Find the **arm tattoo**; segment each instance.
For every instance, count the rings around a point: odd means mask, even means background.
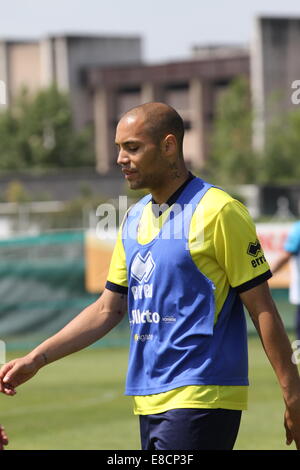
[[[47,357],[45,353],[42,353],[42,356],[44,360],[45,364],[45,366],[48,362],[48,361]]]

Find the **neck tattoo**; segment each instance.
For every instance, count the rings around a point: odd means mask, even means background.
[[[176,162],[172,163],[171,162],[169,166],[172,172],[172,175],[173,179],[177,179],[181,177],[180,170],[179,170]]]

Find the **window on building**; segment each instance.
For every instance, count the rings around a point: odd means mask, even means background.
[[[176,84],[167,86],[165,92],[165,99],[166,103],[173,107],[182,117],[185,120],[190,121],[190,114],[189,91],[189,87],[187,83],[183,83],[181,84]]]

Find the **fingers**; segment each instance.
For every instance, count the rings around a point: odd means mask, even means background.
[[[13,382],[14,368],[14,361],[11,362],[6,364],[1,368],[0,373],[0,392],[1,392],[7,395],[13,395],[16,393],[15,388],[16,384]]]
[[[291,432],[286,426],[286,445],[290,445],[293,441],[293,437]]]
[[[6,434],[5,429],[3,426],[0,426],[0,434],[2,442],[6,445],[8,444],[8,438]]]
[[[5,430],[3,426],[0,426],[0,450],[4,450],[4,446],[8,444],[8,438],[5,432]]]
[[[284,417],[284,424],[286,435],[286,445],[290,445],[293,441],[293,437],[290,428],[289,423],[290,419],[289,418],[289,414],[287,410],[286,411]]]
[[[6,374],[9,369],[9,364],[5,364],[5,366],[4,364],[0,370],[0,390],[2,393],[3,380]]]
[[[8,383],[3,385],[3,392],[1,392],[8,396],[13,396],[17,393],[14,387]]]
[[[296,420],[292,421],[291,418],[290,413],[287,411],[285,412],[284,423],[286,435],[286,445],[290,445],[294,440],[296,447],[297,450],[300,450],[300,420],[297,424]]]
[[[9,396],[12,396],[16,394],[16,390],[15,389],[16,385],[17,385],[13,379],[13,377],[10,373],[5,376],[3,380],[3,393]]]
[[[10,396],[17,394],[15,388],[17,387],[31,378],[37,373],[38,367],[34,361],[30,357],[24,356],[24,357],[16,359],[6,364],[0,371],[0,392]]]
[[[284,415],[284,420],[285,434],[286,438],[285,442],[287,446],[291,445],[291,444],[293,441],[293,436],[289,427],[288,420],[289,422],[289,415],[287,411],[287,409]]]

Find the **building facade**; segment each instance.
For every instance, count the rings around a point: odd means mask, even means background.
[[[34,93],[55,83],[61,91],[69,93],[70,97],[75,128],[80,128],[93,119],[93,106],[91,96],[82,83],[83,70],[88,67],[99,66],[106,66],[116,64],[137,64],[142,62],[142,43],[140,37],[126,37],[79,35],[66,35],[62,34],[45,37],[38,40],[0,40],[0,81],[6,84],[6,106],[10,106],[13,101],[23,87],[27,88],[29,92]]]
[[[251,80],[254,114],[253,145],[256,150],[262,151],[265,147],[267,126],[276,118],[282,116],[288,111],[295,109],[295,104],[292,99],[292,95],[294,91],[293,83],[300,80],[300,63],[299,54],[300,32],[300,18],[294,17],[257,17],[254,23],[254,31],[251,49]]]
[[[219,95],[235,77],[240,76],[249,77],[249,57],[246,52],[232,57],[217,57],[155,65],[143,65],[102,68],[96,67],[87,70],[86,77],[86,85],[93,96],[94,108],[94,119],[97,162],[97,169],[101,174],[111,170],[116,166],[116,149],[114,144],[115,128],[120,117],[124,112],[137,105],[152,101],[162,101],[174,107],[183,118],[185,127],[184,154],[188,165],[193,168],[201,168],[205,162],[208,156],[212,126],[214,121],[217,100]]]
[[[185,127],[185,138],[184,147],[185,157],[190,167],[200,169],[208,158],[212,128],[214,121],[218,97],[235,77],[244,76],[250,78],[254,112],[253,144],[256,150],[263,150],[267,127],[274,117],[282,115],[295,105],[292,100],[293,83],[297,83],[300,89],[300,62],[298,54],[298,46],[300,39],[300,18],[262,17],[255,19],[255,30],[250,53],[246,47],[217,45],[195,46],[190,60],[152,65],[143,63],[142,52],[142,41],[140,37],[118,37],[68,34],[53,35],[37,40],[0,40],[0,107],[10,106],[24,84],[33,93],[54,83],[61,90],[70,94],[74,125],[77,130],[92,122],[95,132],[96,166],[98,172],[104,174],[114,169],[116,165],[116,152],[114,144],[115,127],[121,115],[131,107],[150,101],[163,101],[174,107],[183,116]]]

